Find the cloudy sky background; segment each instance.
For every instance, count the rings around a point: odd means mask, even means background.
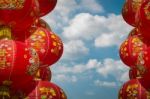
[[[119,57],[118,50],[119,46],[124,40],[132,28],[123,21],[121,14],[121,10],[124,0],[58,0],[57,6],[53,12],[46,16],[44,18],[52,28],[54,32],[56,32],[62,39],[64,43],[64,53],[60,61],[52,67],[53,78],[52,81],[62,87],[66,92],[68,96],[68,99],[117,99],[118,93],[119,88],[124,82],[128,80],[128,69],[121,61]]]

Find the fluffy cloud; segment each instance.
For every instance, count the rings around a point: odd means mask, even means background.
[[[127,66],[124,65],[121,61],[122,60],[116,60],[118,61],[111,59],[105,59],[101,67],[97,69],[97,71],[99,74],[104,76],[105,77],[111,76],[115,77],[117,81],[123,82],[127,80],[128,80],[128,70]]]
[[[62,74],[56,74],[58,75],[54,75],[56,81],[57,80],[61,80],[61,82],[68,82],[73,83],[77,82],[77,77],[75,76],[66,75]]]
[[[66,25],[67,25],[72,15],[77,13],[78,12],[79,14],[82,8],[82,11],[88,12],[92,12],[99,13],[104,11],[102,6],[95,1],[97,0],[80,0],[82,1],[77,3],[76,0],[58,0],[57,5],[53,12],[52,12],[48,15],[44,17],[43,17],[53,28],[57,30],[57,29],[61,29],[62,28]]]
[[[109,78],[110,76],[115,78],[117,82],[121,83],[124,82],[129,79],[128,76],[128,69],[120,60],[106,59],[103,61],[99,61],[96,59],[90,59],[87,63],[72,65],[74,66],[67,66],[67,64],[59,64],[54,68],[53,69],[55,72],[55,80],[57,80],[66,81],[64,80],[65,78],[70,79],[75,79],[74,83],[75,82],[79,80],[83,78],[81,77],[85,74],[83,73],[89,73],[87,74],[89,78],[87,79],[93,79],[88,75],[95,76],[91,73],[94,72],[95,72],[100,75],[104,77],[105,78]],[[104,85],[102,86],[108,86],[112,84],[111,82],[106,83],[106,81],[99,81],[99,80],[93,83],[97,84],[96,85],[100,86]],[[76,77],[72,77],[73,75],[78,76]],[[93,72],[90,72],[91,71]],[[68,78],[69,77],[71,78]]]
[[[81,13],[77,15],[76,14],[75,18],[74,18],[70,21],[68,26],[64,27],[64,29],[63,36],[68,39],[74,39],[91,40],[95,40],[95,46],[98,47],[107,47],[120,44],[120,42],[124,39],[131,29],[131,27],[124,22],[121,15],[116,15],[112,14],[108,15],[108,17],[105,16],[93,15],[89,13]]]

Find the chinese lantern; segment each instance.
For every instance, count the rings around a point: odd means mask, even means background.
[[[6,25],[10,27],[15,31],[19,31],[24,30],[30,26],[34,21],[37,17],[39,12],[38,2],[35,0],[18,0],[14,1],[6,0],[8,1],[4,0],[1,0],[0,3],[0,25]]]
[[[122,15],[125,21],[129,24],[133,26],[137,26],[138,22],[135,21],[137,21],[136,16],[136,15],[138,11],[141,6],[141,4],[142,4],[144,0],[126,0],[126,1],[123,7],[122,11]]]
[[[117,99],[149,99],[150,98],[147,91],[145,90],[137,79],[133,79],[125,83],[122,87],[119,92],[119,98]]]
[[[44,68],[42,68],[38,69],[38,71],[35,76],[35,79],[45,81],[50,81],[51,79],[51,74],[52,76],[50,68],[46,67]]]
[[[37,52],[39,54],[40,62],[40,67],[47,67],[53,64],[58,61],[61,56],[63,52],[63,44],[61,40],[57,35],[50,31],[49,31],[46,29],[39,27],[38,27],[36,31],[26,40],[26,44],[32,48],[34,48]]]
[[[39,4],[40,12],[40,16],[39,14],[40,17],[45,15],[52,11],[55,7],[56,6],[57,0],[38,0]]]
[[[44,81],[39,81],[38,85],[36,86],[35,90],[34,90],[25,98],[30,99],[67,99],[67,96],[66,98],[65,94],[61,88],[54,84],[50,82]]]
[[[143,42],[138,36],[131,36],[127,38],[122,44],[120,48],[120,57],[123,62],[130,67],[138,66],[136,67],[141,68],[143,68],[141,67],[145,65],[145,56],[143,55],[147,54],[146,49],[147,51],[147,45],[144,43]]]
[[[30,49],[23,43],[11,40],[0,40],[0,73],[1,77],[0,82],[0,87],[5,87],[7,86],[9,88],[18,89],[23,86],[23,85],[28,83],[33,80],[32,74],[33,75],[34,75],[39,67],[39,59],[38,55],[35,50],[30,48]],[[0,92],[2,91],[1,89]]]

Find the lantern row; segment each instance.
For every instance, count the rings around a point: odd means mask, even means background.
[[[123,62],[130,68],[129,75],[130,80],[123,85],[120,90],[118,99],[150,99],[150,27],[149,29],[150,23],[150,0],[126,0],[123,7],[122,11],[122,15],[125,21],[130,25],[134,27],[134,28],[129,34],[125,41],[121,44],[120,49],[120,57]]]
[[[62,88],[55,84],[51,82],[52,72],[51,74],[50,66],[54,64],[59,60],[63,53],[63,44],[61,39],[58,35],[53,32],[47,22],[40,18],[51,12],[56,6],[57,0],[14,0],[16,1],[8,0],[0,0],[0,99],[67,99],[66,95]]]

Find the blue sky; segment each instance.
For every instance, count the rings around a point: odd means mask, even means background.
[[[129,32],[132,28],[123,21],[121,14],[121,10],[124,0],[58,0],[57,6],[53,12],[46,16],[44,18],[52,28],[54,32],[56,32],[62,39],[64,43],[64,53],[60,61],[51,67],[53,75],[52,76],[52,81],[62,87],[66,92],[68,96],[68,99],[117,99],[118,93],[119,88],[124,82],[128,80],[128,69],[121,61],[118,53],[118,49],[121,43],[126,37]]]

